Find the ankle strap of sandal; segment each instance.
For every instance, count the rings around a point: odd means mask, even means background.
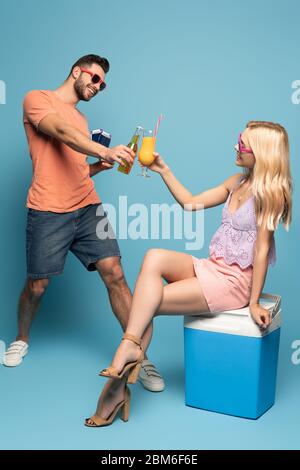
[[[125,333],[122,339],[122,340],[126,339],[132,341],[139,346],[141,346],[141,338],[139,338],[135,336],[128,333]]]

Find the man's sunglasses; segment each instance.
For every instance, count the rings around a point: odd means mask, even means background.
[[[83,72],[88,73],[91,77],[91,79],[92,83],[96,84],[100,82],[100,91],[103,91],[106,87],[107,86],[106,84],[99,75],[94,73],[87,69],[82,67],[80,67],[80,70]]]

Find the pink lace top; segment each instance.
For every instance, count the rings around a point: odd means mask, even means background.
[[[214,254],[217,257],[222,257],[229,265],[236,263],[243,269],[253,265],[254,255],[254,250],[257,234],[256,218],[254,200],[253,196],[249,197],[233,214],[229,211],[228,207],[234,187],[229,194],[222,212],[222,221],[221,225],[216,232],[211,240],[209,247],[210,255]],[[274,265],[276,261],[276,256],[275,241],[273,237],[268,257],[270,264]],[[237,186],[242,181],[243,177],[238,180]]]

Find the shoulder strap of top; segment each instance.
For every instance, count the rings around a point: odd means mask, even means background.
[[[231,195],[231,194],[235,188],[236,189],[238,187],[244,178],[244,175],[243,175],[239,177],[237,181],[234,185],[230,191],[229,195]]]
[[[239,185],[244,178],[244,175],[242,175],[237,181],[230,191],[226,201],[226,205],[228,206],[233,190]]]
[[[241,175],[238,179],[236,183],[236,185],[234,185],[234,189],[239,186],[241,182],[245,179],[245,176],[243,175]]]

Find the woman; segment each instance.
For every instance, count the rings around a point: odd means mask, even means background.
[[[126,331],[110,366],[99,374],[109,378],[99,399],[96,414],[86,420],[85,425],[95,427],[104,426],[112,423],[121,409],[123,421],[128,421],[130,396],[126,383],[135,383],[149,342],[142,339],[143,334],[155,315],[195,314],[241,308],[249,304],[251,314],[255,322],[264,329],[270,325],[271,320],[269,312],[258,304],[269,265],[276,261],[274,233],[280,221],[288,231],[291,220],[291,202],[292,184],[290,170],[288,136],[284,128],[278,124],[260,121],[251,121],[239,137],[238,143],[235,147],[237,153],[236,166],[243,168],[243,173],[235,174],[216,187],[194,196],[177,180],[158,153],[150,169],[159,173],[174,197],[182,207],[191,210],[213,207],[225,202],[222,217],[222,223],[210,242],[210,257],[206,259],[198,259],[189,254],[159,249],[152,249],[146,254],[136,283],[128,325]],[[167,281],[168,285],[163,285],[163,278]]]

